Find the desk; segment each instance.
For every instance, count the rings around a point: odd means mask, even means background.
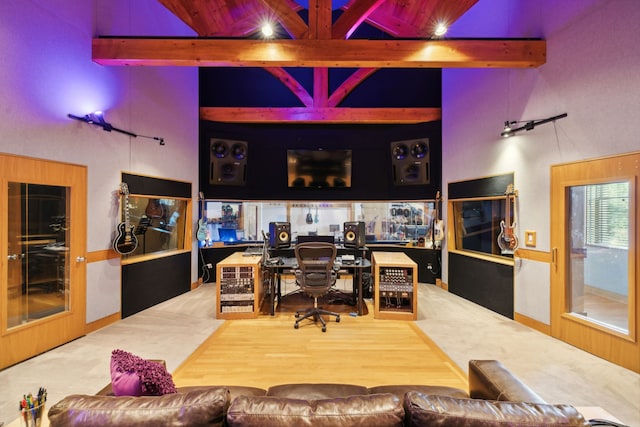
[[[275,312],[276,299],[279,303],[281,296],[281,274],[286,273],[293,274],[295,270],[294,265],[298,264],[295,257],[278,257],[279,263],[271,263],[269,262],[263,263],[263,268],[268,271],[270,314],[274,316]],[[371,268],[371,262],[365,258],[360,257],[355,259],[355,263],[345,264],[335,264],[340,266],[338,273],[343,272],[353,274],[353,294],[357,308],[358,315],[363,315],[363,297],[362,278],[364,269]]]

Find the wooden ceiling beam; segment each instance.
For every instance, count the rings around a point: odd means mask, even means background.
[[[145,66],[250,67],[309,67],[438,68],[528,68],[542,66],[546,60],[546,42],[541,40],[403,40],[232,40],[186,38],[94,38],[92,56],[94,62],[104,65],[119,66]]]
[[[347,124],[351,123],[366,124],[413,124],[441,120],[441,108],[435,108],[307,108],[303,107],[281,108],[266,107],[262,108],[250,107],[200,107],[200,119],[211,121],[231,123],[303,123],[307,124],[322,123]]]

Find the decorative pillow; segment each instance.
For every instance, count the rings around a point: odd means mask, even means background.
[[[171,375],[160,362],[146,360],[123,350],[116,349],[112,352],[110,366],[112,388],[115,396],[156,396],[173,393],[176,393],[176,388]]]

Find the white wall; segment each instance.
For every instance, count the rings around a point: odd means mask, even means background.
[[[547,40],[547,63],[537,69],[513,69],[443,70],[443,193],[446,198],[447,183],[511,172],[515,172],[515,187],[519,191],[518,236],[523,243],[525,230],[536,230],[538,251],[549,252],[550,245],[550,165],[640,150],[640,45],[639,41],[640,3],[636,0],[482,0],[459,22],[460,32],[453,26],[448,37],[537,37]],[[550,323],[550,282],[548,265],[534,261],[516,262],[515,285],[515,311],[546,324]],[[548,118],[566,112],[568,117],[507,139],[498,136],[505,120],[527,120]],[[447,255],[443,254],[443,281],[448,282]],[[466,34],[461,29],[472,29],[465,20],[477,20],[472,33]]]
[[[88,1],[66,0],[1,0],[0,5],[0,100],[0,152],[87,165],[88,171],[88,211],[87,250],[91,252],[109,249],[119,220],[117,195],[122,171],[193,183],[193,197],[198,193],[198,97],[197,68],[104,67],[91,62],[91,38],[100,35],[194,35],[191,31],[155,0],[102,0]],[[120,311],[120,265],[117,260],[94,263],[87,268],[87,323]],[[116,127],[141,135],[164,137],[166,146],[145,138],[133,138],[117,132],[106,132],[99,128],[66,118],[68,113],[81,116],[96,110],[104,110],[106,119]],[[192,282],[197,279],[197,256],[192,257]],[[192,220],[196,221],[198,213],[196,208]]]

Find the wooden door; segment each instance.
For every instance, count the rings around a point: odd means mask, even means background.
[[[640,373],[640,347],[638,334],[640,329],[639,302],[639,277],[640,253],[638,249],[640,234],[638,223],[640,192],[640,152],[632,154],[554,166],[551,171],[552,194],[551,199],[551,240],[553,265],[551,271],[551,331],[553,336],[626,368]]]
[[[87,177],[86,168],[82,166],[0,154],[0,178],[4,191],[0,192],[1,205],[8,207],[0,213],[0,275],[2,281],[0,295],[0,369],[14,364],[70,341],[84,334],[85,329],[86,235],[86,205]]]

